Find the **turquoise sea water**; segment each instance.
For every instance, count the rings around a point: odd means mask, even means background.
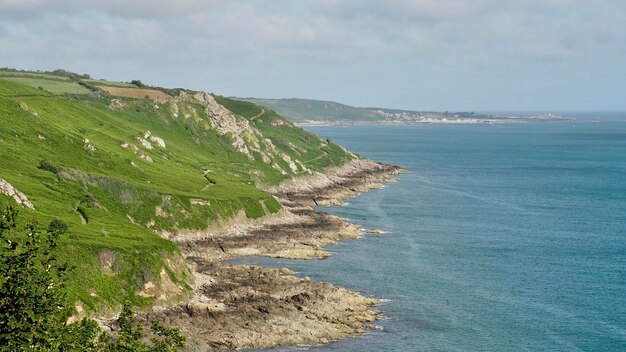
[[[626,121],[618,114],[608,119],[499,125],[446,125],[319,127],[309,129],[369,158],[403,166],[412,171],[382,190],[364,193],[345,206],[322,209],[362,225],[387,231],[381,235],[368,235],[329,248],[335,255],[324,261],[300,261],[253,259],[268,265],[286,266],[316,280],[328,281],[386,300],[379,308],[389,320],[377,322],[380,328],[356,339],[347,339],[324,346],[286,348],[281,350],[344,351],[626,351]]]

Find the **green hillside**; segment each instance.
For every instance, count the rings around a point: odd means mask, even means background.
[[[268,99],[246,98],[236,98],[270,108],[291,121],[297,123],[308,121],[335,121],[342,120],[365,121],[374,121],[379,118],[368,109],[350,106],[330,101],[324,101],[308,99],[299,99],[295,98],[287,99]]]
[[[399,123],[434,122],[452,120],[481,119],[493,119],[499,117],[485,114],[479,114],[472,112],[446,112],[418,111],[371,107],[355,107],[335,102],[296,98],[282,99],[236,98],[240,100],[254,103],[272,109],[282,116],[295,123],[361,123],[384,122]]]
[[[280,205],[274,198],[257,187],[344,163],[354,157],[339,146],[293,126],[273,111],[253,104],[187,90],[173,99],[160,101],[112,96],[93,86],[117,84],[74,76],[67,78],[51,74],[0,71],[0,203],[18,205],[22,219],[36,218],[43,228],[53,219],[65,220],[70,226],[70,231],[61,240],[60,257],[75,266],[71,277],[70,297],[81,301],[88,310],[116,307],[126,298],[144,306],[164,297],[172,299],[188,294],[190,278],[177,246],[164,236],[177,231],[205,229],[217,220],[243,213],[251,219],[279,211]]]

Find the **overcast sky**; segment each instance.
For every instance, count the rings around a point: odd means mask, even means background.
[[[45,70],[61,68],[102,78],[127,81],[138,78],[148,84],[204,90],[228,96],[246,96],[274,98],[295,97],[331,100],[359,106],[377,106],[424,110],[626,110],[626,1],[622,0],[344,0],[266,0],[262,1],[164,0],[0,0],[0,66]]]

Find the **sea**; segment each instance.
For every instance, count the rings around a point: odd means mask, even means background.
[[[402,166],[410,171],[383,189],[366,192],[340,206],[318,209],[343,217],[368,229],[381,229],[384,233],[344,241],[326,248],[334,254],[330,259],[308,261],[250,258],[252,262],[264,265],[286,267],[312,279],[334,283],[383,300],[378,308],[387,319],[375,322],[376,328],[359,337],[340,340],[327,345],[280,348],[273,351],[547,351],[626,351],[626,113],[615,112],[569,113],[573,120],[499,124],[307,127],[312,132],[330,139],[367,158]]]

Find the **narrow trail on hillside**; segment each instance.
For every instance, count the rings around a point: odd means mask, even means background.
[[[250,118],[251,121],[254,121],[255,120],[264,114],[265,114],[266,111],[265,108],[261,108],[261,112],[258,114]]]

